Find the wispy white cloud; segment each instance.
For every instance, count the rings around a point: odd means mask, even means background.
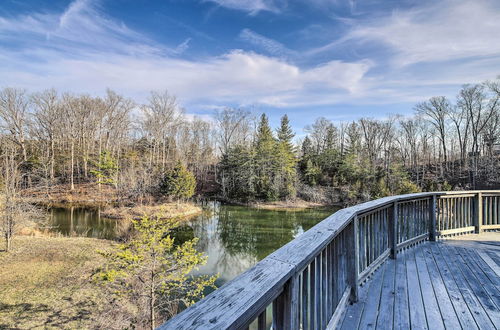
[[[205,0],[203,1],[216,3],[217,5],[231,9],[243,11],[247,12],[251,14],[255,14],[261,11],[279,12],[280,10],[275,0]]]
[[[238,50],[229,51],[219,56],[202,58],[195,60],[180,59],[177,55],[188,47],[189,39],[174,48],[166,48],[102,14],[90,0],[76,0],[61,14],[35,14],[9,19],[3,18],[0,22],[0,59],[5,64],[0,67],[1,84],[21,86],[36,90],[53,87],[65,90],[101,93],[107,86],[137,96],[146,95],[149,90],[168,89],[186,102],[234,102],[252,104],[258,103],[278,106],[291,105],[312,90],[320,90],[326,95],[348,95],[360,89],[360,82],[372,65],[369,61],[347,62],[335,60],[307,69],[303,69],[275,55],[288,52],[285,46],[247,30],[242,35],[265,48],[276,56],[269,56]],[[9,38],[23,40],[19,47],[3,47],[1,41]]]
[[[308,92],[321,89],[325,94],[347,95],[358,90],[361,79],[371,65],[367,62],[347,63],[339,61],[333,61],[309,70],[302,70],[296,66],[271,57],[240,51],[233,51],[227,54],[197,62],[153,55],[137,57],[118,55],[110,55],[105,58],[101,56],[89,56],[79,59],[63,58],[56,53],[40,51],[40,55],[47,60],[43,63],[35,64],[27,70],[20,70],[18,66],[0,68],[0,74],[5,81],[11,81],[20,86],[36,89],[43,87],[56,87],[64,90],[85,91],[100,93],[108,86],[135,95],[146,95],[149,90],[168,89],[182,100],[187,101],[213,100],[218,103],[222,102],[259,103],[278,106],[292,105]],[[316,102],[322,102],[319,97]]]
[[[185,40],[177,46],[175,47],[174,52],[176,54],[181,54],[185,52],[189,47],[189,43],[191,40],[191,38],[188,38]]]
[[[109,87],[141,100],[145,98],[150,90],[169,89],[185,105],[193,104],[221,106],[228,104],[264,105],[277,107],[326,106],[340,103],[359,104],[381,104],[419,101],[428,96],[455,93],[459,85],[497,76],[492,70],[500,67],[500,43],[497,36],[488,29],[498,31],[498,22],[494,20],[494,3],[490,1],[461,2],[457,5],[433,5],[422,9],[395,13],[376,22],[360,21],[351,27],[348,37],[329,45],[299,54],[285,45],[248,29],[241,31],[240,38],[265,51],[265,55],[250,51],[226,50],[219,55],[188,59],[179,57],[194,42],[188,39],[179,44],[167,47],[128,27],[123,23],[104,14],[93,0],[75,0],[64,13],[38,13],[10,18],[0,16],[0,87],[11,85],[37,90],[54,87],[62,90],[76,92],[101,93]],[[395,68],[380,67],[382,61],[379,57],[360,56],[355,60],[342,60],[335,56],[336,46],[353,47],[372,42],[387,44],[387,61],[400,65]],[[322,62],[304,67],[295,63],[295,58],[328,52],[333,52],[331,57],[325,56]],[[256,10],[268,1],[246,2]],[[472,32],[462,31],[465,27],[455,27],[461,18]],[[441,61],[438,67],[425,64],[434,61]],[[467,11],[472,17],[466,21],[464,16]],[[448,35],[451,41],[443,46]],[[463,37],[452,35],[461,32]]]
[[[410,10],[393,12],[391,16],[372,22],[358,24],[340,41],[382,42],[396,52],[394,59],[396,64],[405,65],[423,62],[446,61],[475,57],[500,56],[500,14],[500,2],[493,0],[448,0],[434,2],[429,5]]]
[[[106,49],[106,51],[132,55],[137,54],[162,53],[172,52],[172,49],[157,44],[145,36],[130,29],[124,23],[109,18],[101,13],[93,0],[74,0],[62,14],[34,13],[13,18],[0,18],[0,40],[14,42],[19,46],[34,48],[41,47],[56,50],[70,54],[77,54],[83,49],[87,51]]]
[[[289,49],[279,42],[259,34],[249,29],[243,29],[240,33],[239,37],[243,40],[252,44],[264,50],[270,54],[281,57],[294,57],[298,55],[295,51]]]

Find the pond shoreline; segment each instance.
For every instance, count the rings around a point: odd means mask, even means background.
[[[215,200],[224,204],[229,205],[243,206],[258,209],[270,210],[283,211],[301,211],[309,209],[334,208],[340,208],[345,207],[340,203],[332,204],[328,204],[311,202],[301,199],[288,200],[278,201],[250,201],[246,202],[220,197],[214,197],[214,201]]]
[[[162,212],[166,218],[175,217],[190,217],[201,213],[200,203],[195,200],[181,203],[167,202],[161,199],[153,198],[139,202],[130,202],[119,195],[114,187],[107,185],[98,186],[94,183],[75,184],[75,189],[71,190],[69,185],[65,184],[56,185],[48,189],[25,189],[22,193],[26,200],[36,205],[44,207],[97,207],[102,208],[104,216],[113,219],[138,219],[145,215],[151,216]],[[243,206],[259,209],[286,211],[299,211],[313,208],[342,207],[342,204],[329,204],[310,202],[299,198],[281,201],[250,201],[246,202],[217,196],[208,196],[198,195],[197,199],[215,201],[225,204]]]

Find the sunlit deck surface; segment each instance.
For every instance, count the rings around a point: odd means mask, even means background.
[[[437,242],[426,242],[398,254],[396,260],[389,259],[359,288],[359,302],[348,306],[340,325],[341,329],[365,329],[369,328],[388,329],[500,329],[500,233],[489,232],[478,235],[470,235],[455,237]]]

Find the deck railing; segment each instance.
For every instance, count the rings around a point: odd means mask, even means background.
[[[356,302],[358,295],[358,285],[364,281],[389,257],[396,258],[398,252],[426,240],[434,240],[452,235],[500,229],[500,191],[465,191],[461,192],[439,192],[411,194],[387,197],[339,210],[300,236],[276,251],[239,276],[184,311],[160,327],[162,329],[260,329],[301,329],[318,329],[335,328],[348,302]]]

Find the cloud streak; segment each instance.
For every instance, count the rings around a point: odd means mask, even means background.
[[[391,16],[376,22],[372,22],[356,27],[344,37],[343,41],[356,40],[360,42],[381,42],[390,47],[396,52],[395,63],[403,66],[423,62],[445,61],[476,57],[500,56],[500,37],[498,33],[500,29],[500,21],[499,16],[500,2],[490,0],[460,1],[446,1],[439,1],[429,6],[411,10],[394,12]]]
[[[285,47],[282,43],[266,37],[255,32],[249,29],[244,29],[240,32],[239,36],[241,39],[262,49],[272,55],[289,58],[293,57],[297,57],[298,53]]]
[[[76,0],[61,14],[34,14],[11,19],[2,18],[0,22],[0,40],[13,39],[22,40],[22,44],[14,48],[0,46],[3,65],[0,69],[3,84],[21,86],[36,90],[54,87],[65,90],[101,93],[107,86],[134,95],[146,95],[149,90],[168,89],[186,102],[230,102],[279,106],[289,106],[299,101],[301,97],[313,90],[338,95],[339,99],[360,89],[360,82],[372,64],[368,61],[347,62],[335,60],[307,69],[303,69],[282,59],[277,55],[291,53],[282,45],[248,30],[242,31],[242,37],[261,46],[275,57],[239,50],[232,50],[218,56],[192,60],[181,59],[176,56],[187,49],[190,39],[173,48],[167,48],[157,44],[146,37],[105,16],[89,0]],[[26,49],[29,49],[29,60],[25,57]]]
[[[221,50],[218,56],[208,56],[184,58],[180,55],[189,50],[198,38],[187,38],[180,44],[167,46],[127,27],[124,23],[105,15],[93,0],[76,0],[62,13],[35,13],[9,18],[0,16],[0,87],[9,85],[37,90],[54,87],[64,91],[102,94],[107,86],[142,101],[150,90],[167,89],[178,96],[184,106],[208,104],[264,105],[270,107],[298,107],[331,106],[337,104],[384,104],[419,101],[430,96],[456,92],[458,85],[494,77],[499,72],[492,72],[492,68],[500,68],[500,43],[496,34],[500,25],[494,18],[498,11],[494,2],[485,0],[440,3],[417,9],[395,12],[378,20],[358,19],[357,24],[349,25],[347,34],[326,45],[298,52],[277,41],[247,29],[241,30],[237,38],[255,47],[254,51],[231,49]],[[245,3],[247,13],[271,9],[276,5],[270,1],[227,1],[223,4]],[[363,52],[365,45],[382,44],[384,58]],[[340,47],[366,54],[348,59],[337,56]],[[321,56],[323,60],[316,62],[303,60]],[[439,61],[439,66],[428,65]],[[307,67],[296,63],[308,63]]]
[[[210,2],[215,3],[220,6],[226,8],[248,12],[253,16],[261,11],[277,12],[281,11],[274,0],[203,0],[206,2]]]

